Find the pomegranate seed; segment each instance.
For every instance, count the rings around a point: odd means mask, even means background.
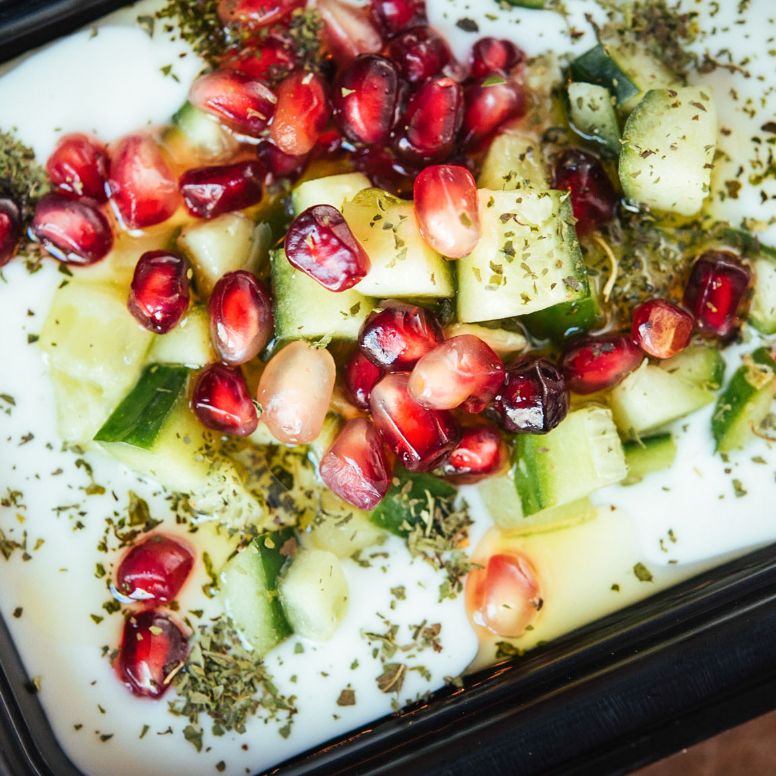
[[[166,692],[170,684],[169,679],[175,670],[186,660],[189,650],[188,640],[180,628],[168,616],[152,610],[148,610],[128,618],[125,622],[121,646],[118,657],[117,670],[120,677],[133,694],[143,697],[158,699]]]
[[[465,167],[454,165],[437,165],[425,168],[415,180],[414,189],[415,212],[419,228],[424,239],[434,250],[449,258],[461,258],[472,252],[480,237],[477,191],[477,186],[473,176]]]
[[[506,75],[517,65],[525,61],[526,57],[524,52],[508,40],[486,37],[477,41],[472,48],[470,76],[474,78],[482,78],[494,73]]]
[[[288,444],[303,444],[311,442],[319,436],[331,402],[336,374],[335,363],[330,353],[325,348],[317,348],[302,340],[298,340],[286,346],[272,357],[261,376],[258,388],[257,399],[263,410],[262,419],[271,433],[278,441]]]
[[[269,172],[275,179],[282,178],[294,179],[300,175],[308,160],[308,155],[304,154],[299,156],[286,154],[282,151],[270,140],[263,140],[258,143],[256,150],[258,158]]]
[[[386,48],[386,54],[397,66],[402,77],[412,84],[418,84],[442,72],[452,59],[452,55],[446,41],[430,27],[425,25],[420,25],[400,32],[391,39]]]
[[[694,326],[694,319],[689,313],[677,306],[663,299],[652,299],[641,304],[633,311],[632,324],[632,336],[636,344],[647,354],[656,358],[665,359],[670,358],[682,351],[689,344]]]
[[[223,166],[202,167],[187,171],[179,180],[180,191],[187,209],[192,215],[203,218],[212,218],[227,212],[245,208],[257,203],[262,198],[264,171],[258,161],[247,161]]]
[[[466,587],[467,606],[472,620],[475,624],[505,638],[516,638],[522,635],[534,621],[543,604],[538,576],[533,566],[522,553],[501,553],[490,556],[484,568],[478,567],[471,571],[467,578]]]
[[[241,24],[253,28],[266,27],[287,17],[296,9],[306,6],[306,0],[220,0],[218,7],[218,13],[221,20],[224,24]]]
[[[737,312],[750,282],[751,274],[749,269],[741,263],[734,253],[727,251],[710,251],[703,254],[693,265],[684,293],[683,303],[695,317],[698,328],[703,334],[724,338],[729,337],[737,327]]]
[[[142,255],[135,266],[128,302],[128,310],[144,328],[162,335],[175,327],[186,311],[189,301],[188,262],[177,253],[161,250],[147,252]]]
[[[54,187],[58,191],[81,197],[87,197],[103,203],[107,198],[106,185],[108,174],[109,160],[105,147],[89,135],[75,133],[67,135],[61,138],[46,165],[46,172]]]
[[[499,430],[489,425],[479,425],[463,428],[460,440],[441,467],[443,475],[461,484],[473,483],[502,472],[507,467],[508,453],[506,444]]]
[[[425,0],[371,0],[371,9],[372,17],[384,34],[389,35],[420,24],[425,24],[427,20]]]
[[[414,169],[398,161],[391,150],[376,146],[369,148],[361,148],[355,156],[355,167],[367,175],[375,186],[384,189],[397,196],[412,196],[414,178],[417,174]]]
[[[373,388],[383,375],[383,371],[375,365],[360,351],[356,351],[346,365],[344,369],[344,381],[348,394],[356,406],[362,409],[368,409],[371,392]]]
[[[555,365],[545,359],[528,356],[519,359],[506,368],[503,384],[496,394],[493,404],[493,408],[505,430],[514,433],[544,434],[556,427],[567,415],[569,407],[569,393],[564,375]]]
[[[193,555],[189,548],[177,540],[163,534],[156,533],[133,545],[121,561],[116,572],[116,582],[114,593],[119,600],[125,603],[140,602],[146,603],[169,602],[175,599],[191,571],[194,561]]]
[[[248,436],[256,430],[258,423],[258,414],[241,371],[237,368],[219,364],[212,364],[204,369],[197,378],[192,394],[191,405],[193,411],[203,425],[218,432],[239,436]]]
[[[357,57],[341,73],[334,89],[334,99],[335,117],[344,134],[352,141],[371,145],[386,143],[393,124],[398,94],[398,75],[395,65],[383,57],[369,54]]]
[[[522,88],[512,81],[508,81],[498,74],[492,74],[465,88],[465,104],[462,128],[464,145],[469,147],[477,146],[490,139],[497,130],[507,121],[525,113],[525,101]]]
[[[409,375],[398,372],[386,375],[373,389],[369,398],[373,421],[388,445],[398,457],[403,466],[410,471],[428,471],[441,463],[455,446],[460,436],[459,430],[452,414],[446,411],[425,408],[413,400],[408,389]]]
[[[396,145],[396,149],[401,156],[412,162],[438,162],[449,158],[454,149],[456,137],[461,126],[463,111],[463,93],[459,84],[449,77],[432,78],[422,84],[411,97],[399,128]]]
[[[359,346],[364,355],[377,366],[388,371],[410,370],[422,356],[431,351],[444,339],[440,326],[431,313],[421,307],[396,301],[390,300],[383,304],[381,309],[371,313],[364,322],[359,335]]]
[[[392,476],[392,465],[386,453],[380,433],[369,421],[363,418],[357,418],[348,421],[322,459],[319,468],[321,478],[328,488],[348,503],[360,509],[368,510],[374,508],[383,498],[390,487]]]
[[[383,44],[380,33],[370,18],[368,9],[352,5],[341,0],[317,0],[317,9],[324,24],[323,39],[326,47],[340,65],[346,65],[360,54],[379,52]]]
[[[193,105],[213,114],[230,127],[236,131],[252,137],[258,137],[267,126],[275,111],[277,99],[271,90],[260,81],[240,72],[231,70],[218,70],[202,76],[193,83],[188,97]]]
[[[353,235],[341,213],[331,205],[318,205],[307,209],[292,222],[285,239],[285,252],[290,263],[328,289],[334,291],[344,291],[357,283],[369,272],[370,262],[365,251]]]
[[[275,84],[288,75],[297,66],[297,57],[294,50],[292,40],[275,32],[255,40],[249,40],[246,46],[231,51],[225,55],[221,62],[223,68],[239,72],[254,80],[258,80],[270,84]]]
[[[15,254],[22,235],[22,217],[20,209],[13,200],[5,197],[0,197],[0,268],[8,263]]]
[[[123,224],[130,229],[144,228],[163,222],[172,216],[178,208],[180,199],[176,180],[159,147],[151,138],[139,135],[132,135],[119,141],[113,151],[111,159],[109,186],[111,199]]]
[[[271,128],[271,137],[276,146],[284,153],[295,156],[306,154],[313,149],[331,114],[331,108],[327,97],[325,84],[320,76],[311,72],[297,71],[284,79],[277,88],[277,105]]]
[[[579,394],[588,394],[614,386],[621,381],[641,364],[645,357],[644,352],[625,335],[611,335],[601,337],[589,338],[567,351],[563,358],[563,366],[570,389]]]
[[[554,188],[569,190],[571,194],[572,210],[577,221],[576,229],[579,234],[583,235],[613,219],[615,215],[618,201],[618,196],[599,159],[588,152],[575,149],[568,149],[562,153],[555,163],[554,172]]]
[[[339,129],[335,127],[329,127],[321,133],[311,155],[312,159],[329,159],[338,155],[342,149],[344,138]],[[340,158],[335,161],[341,162]]]
[[[113,237],[110,225],[105,215],[96,207],[83,200],[77,200],[55,193],[49,193],[38,201],[29,231],[32,238],[38,240],[49,253],[61,262],[80,265],[92,264],[104,258],[111,250],[113,243]]]
[[[421,358],[415,365],[408,383],[410,395],[423,406],[435,409],[455,409],[473,396],[479,409],[484,409],[497,392],[503,380],[504,367],[501,360],[486,343],[474,335],[461,335],[444,341]]]
[[[240,270],[228,273],[221,277],[213,289],[209,302],[212,340],[216,350],[223,361],[231,365],[239,365],[256,357],[266,346],[273,335],[273,316],[271,300],[267,291],[251,272]]]

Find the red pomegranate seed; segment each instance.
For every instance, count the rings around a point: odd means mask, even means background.
[[[412,162],[438,162],[449,158],[455,147],[455,142],[463,118],[463,93],[459,84],[449,77],[431,78],[423,83],[411,97],[399,127],[396,145],[396,149],[401,156]]]
[[[513,433],[543,434],[552,430],[566,417],[569,407],[569,393],[563,373],[553,364],[545,359],[527,356],[519,359],[506,368],[503,384],[497,393],[493,402],[493,408],[504,429]]]
[[[189,575],[194,564],[194,557],[190,549],[178,540],[163,534],[155,533],[132,546],[118,566],[114,593],[119,600],[125,603],[139,602],[150,604],[170,602],[175,599]]]
[[[688,312],[664,299],[655,299],[644,302],[635,308],[632,318],[632,336],[636,344],[647,354],[656,358],[667,359],[679,353],[689,344],[694,326],[694,319]]]
[[[312,159],[329,159],[333,157],[337,157],[341,151],[345,139],[340,131],[337,127],[329,127],[321,133],[315,146],[310,155]]]
[[[400,197],[412,196],[414,176],[418,173],[414,168],[399,161],[391,151],[382,147],[375,146],[360,149],[355,156],[355,164],[357,169],[365,173],[370,179],[374,185]]]
[[[329,118],[331,111],[324,81],[319,75],[311,72],[297,71],[284,79],[277,88],[277,105],[271,128],[271,137],[276,146],[286,154],[299,156],[308,153],[313,149]]]
[[[348,421],[322,459],[319,468],[321,478],[328,488],[348,503],[360,509],[368,510],[374,508],[386,494],[392,480],[392,466],[385,450],[383,441],[378,431],[371,422],[363,418],[357,418]]]
[[[473,483],[502,472],[506,468],[508,461],[508,449],[500,430],[490,425],[483,424],[463,428],[460,440],[441,467],[444,476],[460,484]]]
[[[254,28],[266,27],[285,18],[298,8],[306,6],[306,0],[220,0],[218,7],[218,14],[224,24],[239,24]]]
[[[476,407],[484,409],[496,393],[502,383],[504,368],[502,361],[488,345],[476,336],[465,334],[446,340],[421,357],[411,373],[408,385],[410,396],[423,406],[435,409],[454,409],[473,397]]]
[[[239,436],[248,436],[256,430],[258,423],[258,415],[244,378],[239,368],[218,364],[213,364],[204,369],[197,378],[192,395],[191,403],[192,409],[203,425],[218,432]]]
[[[154,610],[149,610],[127,618],[124,627],[122,641],[117,663],[117,671],[121,679],[134,695],[158,699],[167,691],[173,674],[187,658],[189,650],[188,639],[179,626],[167,616]]]
[[[337,0],[317,0],[317,8],[324,25],[322,38],[326,47],[340,65],[345,65],[361,54],[379,52],[383,44],[380,33],[370,18],[368,9]]]
[[[98,207],[84,200],[77,200],[55,193],[49,193],[39,200],[29,229],[31,237],[41,243],[47,252],[62,262],[70,264],[83,265],[93,264],[106,256],[111,250],[113,243],[113,236],[108,220]]]
[[[437,165],[425,168],[415,180],[414,191],[415,213],[422,236],[429,245],[444,256],[451,258],[461,258],[472,252],[480,237],[477,191],[477,186],[473,176],[465,167],[454,165]]]
[[[398,457],[403,466],[410,471],[426,471],[434,468],[442,462],[457,443],[460,433],[453,417],[449,412],[424,408],[412,399],[408,390],[409,375],[399,372],[386,375],[373,389],[369,398],[373,421],[388,445]]]
[[[750,270],[740,262],[739,258],[733,253],[728,251],[710,251],[703,254],[693,265],[684,293],[683,304],[695,317],[698,328],[705,335],[727,338],[736,330],[738,324],[737,313],[750,282],[751,276]]]
[[[398,75],[395,65],[383,57],[369,54],[357,57],[341,73],[333,91],[333,100],[336,120],[343,132],[350,140],[370,145],[386,143],[393,124],[398,94]]]
[[[356,406],[362,409],[368,409],[371,392],[373,388],[383,375],[383,370],[373,364],[361,351],[356,351],[344,367],[344,383],[350,397]]]
[[[288,37],[273,32],[268,35],[255,39],[249,40],[243,47],[235,49],[227,53],[221,61],[222,68],[240,72],[252,79],[262,81],[270,85],[274,85],[288,75],[297,65],[297,57],[293,47],[293,43]]]
[[[89,135],[75,133],[67,135],[61,138],[46,165],[46,172],[56,190],[80,197],[87,197],[103,203],[107,198],[106,185],[108,174],[109,160],[105,147]]]
[[[272,91],[261,81],[234,70],[218,70],[202,76],[194,82],[189,93],[189,98],[192,104],[213,114],[230,127],[236,131],[252,137],[258,137],[267,126],[275,111],[277,99]]]
[[[130,229],[144,228],[163,222],[172,216],[178,208],[180,198],[176,180],[158,145],[151,138],[141,135],[132,135],[120,140],[113,150],[111,159],[109,185],[111,199],[123,224]]]
[[[286,154],[282,151],[270,140],[262,140],[256,145],[257,156],[271,175],[276,179],[283,178],[294,179],[300,175],[308,161],[308,155],[304,154],[299,156]]]
[[[508,40],[486,37],[477,41],[472,48],[470,76],[474,78],[484,78],[490,74],[497,73],[505,76],[517,65],[525,61],[526,57],[524,52]]]
[[[182,256],[171,251],[158,250],[144,253],[136,264],[130,288],[128,310],[144,328],[162,335],[175,327],[186,311],[189,301],[189,264]]]
[[[15,254],[22,235],[22,220],[21,211],[14,201],[6,197],[0,197],[0,268],[8,263]]]
[[[468,147],[477,146],[491,138],[496,131],[507,121],[524,114],[526,108],[524,95],[522,87],[513,81],[508,80],[497,73],[492,73],[465,88],[465,104],[462,128],[463,144]]]
[[[425,25],[420,25],[400,32],[391,39],[386,48],[386,55],[396,64],[402,77],[412,84],[418,84],[433,76],[440,74],[445,67],[451,62],[452,56],[446,41],[430,27]]]
[[[618,200],[618,196],[599,159],[590,153],[576,149],[570,149],[563,152],[557,160],[554,167],[554,188],[570,190],[573,212],[577,221],[576,229],[579,234],[583,235],[612,220],[615,216]]]
[[[369,272],[370,262],[365,251],[353,235],[341,213],[331,205],[318,205],[307,209],[292,222],[285,239],[285,252],[290,263],[298,269],[304,272],[326,288],[333,291],[344,291],[357,283]]]
[[[212,218],[227,212],[245,208],[257,203],[261,199],[263,190],[264,170],[258,161],[248,161],[222,166],[202,167],[187,171],[179,179],[179,188],[187,209],[192,215],[202,218]]]
[[[372,18],[385,35],[390,35],[411,27],[427,22],[425,0],[371,0],[371,8]]]
[[[627,335],[609,335],[600,337],[589,338],[567,351],[563,358],[563,366],[570,389],[579,394],[588,394],[614,386],[620,382],[643,362],[645,354]]]
[[[433,350],[443,339],[442,330],[432,314],[420,306],[389,300],[383,303],[382,308],[371,313],[364,322],[359,335],[359,347],[366,357],[379,368],[390,371],[411,370],[421,357]]]
[[[223,361],[231,365],[238,365],[254,359],[266,346],[273,335],[273,318],[272,305],[268,292],[252,273],[242,270],[225,274],[215,285],[209,301],[212,340],[216,350]]]

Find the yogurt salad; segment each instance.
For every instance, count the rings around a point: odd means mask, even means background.
[[[6,68],[0,79],[0,318],[5,369],[0,377],[2,609],[57,738],[86,774],[254,773],[420,699],[477,668],[510,658],[774,537],[776,268],[772,150],[776,131],[768,3],[633,3],[376,0],[361,6],[334,0],[169,0],[137,4]]]

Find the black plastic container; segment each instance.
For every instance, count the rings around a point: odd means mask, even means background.
[[[389,773],[501,774],[624,773],[776,706],[776,544],[726,564],[537,649],[520,660],[495,666],[467,678],[464,689],[445,689],[425,703],[379,721],[279,766],[272,773],[290,774]],[[18,776],[80,776],[54,737],[5,625],[0,622],[0,771]],[[115,0],[0,0],[0,62],[85,24],[126,3]]]

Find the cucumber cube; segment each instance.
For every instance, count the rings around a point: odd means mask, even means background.
[[[649,474],[670,468],[673,464],[677,451],[675,442],[671,433],[664,433],[637,440],[626,441],[623,446],[629,473],[623,484],[628,485],[637,483]]]
[[[763,334],[770,335],[776,333],[776,260],[765,257],[759,257],[753,262],[754,278],[754,288],[748,318],[749,323]]]
[[[524,351],[528,346],[525,336],[520,332],[502,328],[493,328],[476,324],[453,323],[445,327],[445,337],[449,338],[467,334],[475,336],[482,340],[500,356],[504,356]]]
[[[370,180],[363,173],[345,173],[347,174],[334,175],[305,181],[299,184],[292,192],[292,201],[295,214],[299,214],[310,207],[322,204],[330,205],[341,211],[345,202],[351,199],[359,192],[370,187]]]
[[[692,345],[673,357],[660,362],[659,366],[668,372],[709,390],[716,390],[720,388],[724,379],[726,365],[719,348],[709,345]]]
[[[324,489],[321,495],[321,508],[310,529],[309,537],[316,548],[331,552],[341,558],[350,557],[361,550],[382,543],[387,535],[369,519],[369,514],[348,504],[329,491]]]
[[[203,367],[218,360],[213,347],[210,331],[210,319],[208,309],[201,305],[194,305],[173,329],[164,335],[158,335],[155,339],[149,355],[151,361],[159,363],[181,364],[194,369]]]
[[[620,130],[617,116],[609,89],[599,85],[578,82],[569,84],[567,91],[568,95],[570,119],[574,129],[583,137],[597,143],[611,156],[618,156],[620,151]]]
[[[535,136],[519,130],[509,130],[495,137],[484,160],[478,183],[481,188],[498,191],[505,190],[533,189],[541,191],[551,188],[548,170],[539,141]]]

